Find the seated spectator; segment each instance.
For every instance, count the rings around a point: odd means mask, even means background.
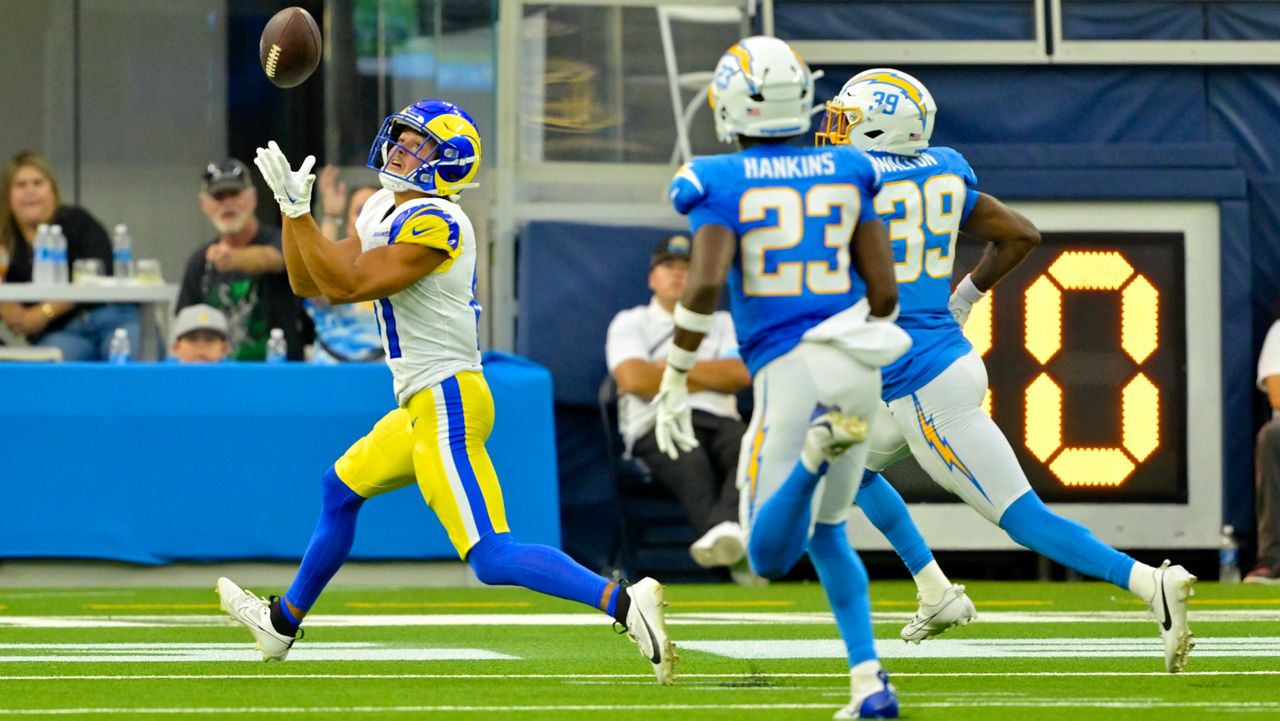
[[[1280,320],[1276,320],[1267,333],[1258,363],[1257,387],[1268,396],[1273,413],[1272,419],[1263,426],[1257,437],[1255,463],[1257,538],[1257,562],[1255,567],[1244,579],[1245,583],[1270,584],[1280,583]]]
[[[228,337],[228,325],[225,315],[220,311],[205,304],[198,304],[181,309],[172,324],[170,358],[184,364],[216,363],[225,361],[230,353],[230,345]]]
[[[3,196],[0,200],[0,256],[7,257],[6,267],[0,271],[0,280],[13,283],[30,283],[33,276],[34,239],[40,224],[60,224],[67,243],[68,275],[72,264],[83,258],[97,258],[106,273],[112,274],[112,245],[105,228],[84,209],[61,203],[56,180],[49,165],[41,156],[24,151],[9,159],[3,173]],[[107,360],[112,336],[118,327],[128,331],[132,347],[138,348],[139,314],[136,306],[119,304],[78,304],[61,301],[0,303],[0,319],[14,333],[34,345],[59,349],[66,361]]]
[[[737,342],[730,314],[720,310],[698,351],[698,361],[688,375],[693,426],[700,446],[672,460],[658,449],[654,432],[655,412],[648,403],[657,393],[665,365],[665,354],[674,330],[673,310],[686,285],[691,243],[687,236],[675,235],[661,241],[652,254],[648,282],[653,294],[650,304],[618,312],[609,326],[606,349],[607,364],[619,388],[619,422],[628,454],[647,467],[654,478],[673,492],[694,529],[703,535],[689,547],[692,558],[703,567],[732,566],[743,561],[745,549],[738,519],[737,463],[741,441],[746,428],[739,415],[735,393],[751,384],[748,370],[737,354]]]
[[[200,197],[201,208],[217,232],[217,237],[191,255],[186,266],[177,305],[179,309],[198,304],[205,304],[222,311],[227,318],[232,359],[264,361],[270,330],[278,327],[285,333],[288,360],[302,360],[303,354],[305,317],[300,300],[292,292],[285,272],[280,228],[260,223],[256,217],[257,195],[246,166],[238,160],[229,159],[208,165],[204,173]]]
[[[375,318],[374,301],[345,304],[331,305],[322,297],[305,299],[305,309],[315,326],[316,343],[309,361],[319,364],[332,364],[340,362],[382,360],[383,352],[379,327]],[[379,188],[372,186],[361,186],[354,189],[348,197],[345,183],[340,180],[337,168],[327,165],[319,174],[317,181],[323,202],[324,213],[320,224],[321,232],[330,239],[336,241],[356,234],[355,223],[364,204]]]

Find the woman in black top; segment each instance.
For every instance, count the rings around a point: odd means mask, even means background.
[[[98,258],[107,274],[112,273],[112,248],[106,229],[84,209],[61,204],[56,181],[49,164],[40,156],[30,152],[22,152],[10,158],[4,168],[0,206],[0,280],[13,283],[32,282],[33,247],[38,225],[44,223],[60,225],[67,242],[67,261],[70,265],[80,258]],[[117,328],[125,328],[130,337],[131,347],[136,348],[138,340],[138,313],[136,307],[128,305],[90,305],[56,301],[30,303],[0,303],[0,321],[33,344],[61,348],[65,360],[106,360],[111,338]]]

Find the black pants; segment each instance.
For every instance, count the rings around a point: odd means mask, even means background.
[[[672,460],[658,449],[654,432],[650,431],[635,442],[632,452],[633,457],[649,469],[654,480],[669,488],[678,500],[691,525],[700,535],[723,521],[738,521],[738,492],[736,486],[736,474],[739,451],[746,426],[741,421],[695,410],[691,413],[693,428],[700,445],[692,451],[681,453],[677,460]]]
[[[1280,566],[1280,418],[1266,423],[1257,435],[1256,460],[1256,495],[1255,504],[1257,519],[1257,565],[1274,569]]]

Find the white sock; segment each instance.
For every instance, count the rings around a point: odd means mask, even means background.
[[[1140,562],[1136,562],[1131,570],[1127,589],[1144,601],[1150,603],[1155,596],[1156,590],[1154,574],[1156,569]]]
[[[852,667],[850,671],[851,684],[854,694],[862,693],[879,690],[881,684],[878,677],[878,673],[882,668],[878,659],[871,659],[860,663]]]
[[[952,584],[942,571],[935,559],[913,576],[914,580],[917,586],[920,599],[924,604],[935,604],[941,601],[946,591]]]
[[[811,473],[815,475],[819,475],[823,473],[823,465],[827,463],[827,460],[818,449],[812,448],[807,444],[802,448],[801,459],[802,465]]]

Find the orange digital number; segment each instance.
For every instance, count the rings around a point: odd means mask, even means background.
[[[1045,368],[1025,389],[1025,445],[1066,486],[1120,486],[1159,445],[1160,391],[1142,370],[1142,364],[1158,347],[1159,291],[1118,252],[1065,251],[1025,291],[1025,349],[1044,367],[1062,349],[1062,320],[1065,291],[1100,291],[1121,293],[1121,347],[1137,366],[1137,372],[1121,390],[1122,436],[1119,446],[1099,447],[1064,447],[1062,436],[1062,390]]]

